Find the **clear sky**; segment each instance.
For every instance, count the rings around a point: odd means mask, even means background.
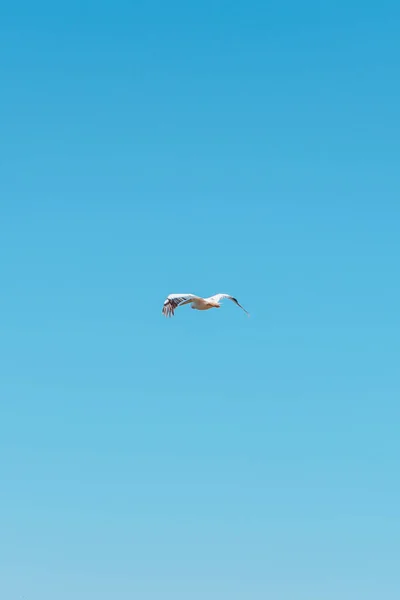
[[[205,600],[269,598],[276,600],[396,600],[400,597],[399,366],[400,151],[399,6],[396,2],[244,2],[208,0],[201,2],[29,2],[22,0],[1,7],[0,268],[1,285],[0,388],[0,596],[6,600]],[[228,300],[220,310],[201,313],[183,307],[169,321],[161,315],[163,300],[171,292],[233,293],[251,314],[250,319]]]

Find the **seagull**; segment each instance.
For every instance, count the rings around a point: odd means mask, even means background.
[[[162,313],[167,317],[173,316],[176,308],[188,304],[192,304],[191,308],[194,309],[203,311],[213,308],[219,308],[221,299],[226,298],[231,300],[245,312],[249,317],[249,314],[244,307],[240,305],[237,299],[228,294],[220,293],[207,298],[200,297],[192,294],[185,294],[171,294],[167,296],[163,306]]]

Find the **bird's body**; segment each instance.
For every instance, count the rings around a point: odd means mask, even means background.
[[[173,316],[176,308],[187,304],[191,304],[191,308],[196,310],[203,311],[213,308],[218,308],[221,306],[220,302],[222,298],[227,298],[231,300],[241,308],[248,314],[246,310],[241,306],[235,298],[227,294],[217,294],[213,296],[205,298],[191,294],[170,294],[166,299],[163,306],[162,313],[167,317]]]

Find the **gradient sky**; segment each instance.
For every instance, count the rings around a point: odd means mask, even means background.
[[[6,600],[222,600],[254,599],[295,600],[396,600],[400,597],[399,364],[400,152],[399,3],[321,2],[99,2],[21,2],[2,6],[0,22],[1,55],[0,220],[1,233],[0,440],[0,596]],[[183,307],[168,321],[161,316],[162,302],[170,292],[231,293],[249,310],[250,318],[228,301],[220,310],[201,313]]]

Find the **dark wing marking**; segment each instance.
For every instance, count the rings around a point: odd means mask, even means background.
[[[215,300],[219,303],[222,298],[226,298],[231,300],[238,306],[248,315],[249,315],[248,311],[237,301],[237,299],[228,294],[220,293],[211,297],[211,299]]]
[[[189,301],[196,296],[188,295],[183,295],[173,294],[175,295],[168,296],[164,303],[162,311],[165,317],[172,317],[174,314],[174,312],[179,305],[181,303],[185,301]]]
[[[229,298],[235,303],[247,314],[249,314],[247,310],[238,302],[236,298],[232,297]]]

